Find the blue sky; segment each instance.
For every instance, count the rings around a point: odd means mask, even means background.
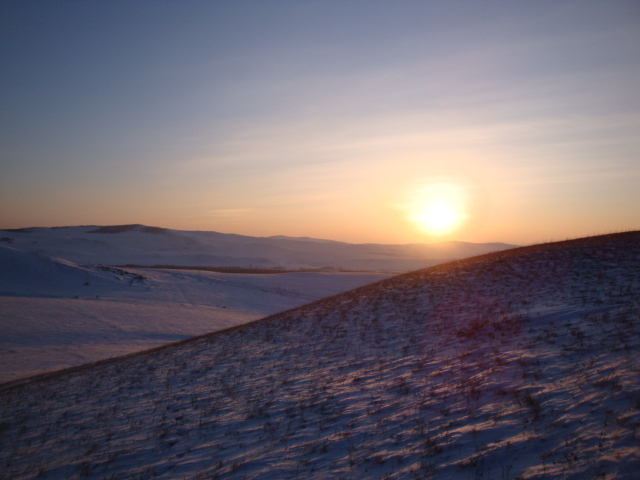
[[[640,227],[640,5],[636,2],[390,2],[274,2],[134,1],[20,1],[0,3],[0,227],[142,223],[172,228],[206,230],[262,236],[271,235],[309,236],[357,242],[405,243],[447,240],[532,242]],[[414,221],[434,191],[450,192],[449,202],[459,205],[461,221],[453,231],[433,232]]]

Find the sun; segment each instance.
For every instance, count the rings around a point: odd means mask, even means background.
[[[457,212],[455,207],[449,204],[441,202],[435,202],[425,205],[424,210],[416,215],[415,220],[420,228],[428,233],[435,235],[441,235],[449,233],[456,229],[462,221],[461,214]]]
[[[468,189],[459,182],[436,180],[435,181],[421,182],[407,192],[410,199],[406,202],[407,219],[420,231],[430,236],[443,236],[451,234],[461,228],[467,219]]]

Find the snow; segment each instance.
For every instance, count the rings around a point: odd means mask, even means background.
[[[209,232],[189,232],[137,225],[40,228],[0,231],[0,382],[126,354],[244,323],[388,277],[390,273],[370,273],[374,271],[401,271],[441,262],[447,258],[507,248],[505,244],[474,244],[455,242],[433,245],[356,245],[319,239],[283,237],[258,238]],[[96,264],[176,265],[181,266],[226,266],[301,269],[305,268],[356,269],[363,272],[288,273],[279,275],[220,274],[206,271],[97,268]]]
[[[382,281],[238,327],[117,360],[5,385],[0,391],[0,464],[6,478],[236,478],[259,479],[320,478],[458,479],[477,478],[635,479],[640,466],[640,233],[634,232],[517,249],[445,264]]]
[[[36,228],[0,231],[1,238],[12,246],[26,251],[37,252],[83,264],[137,265],[218,266],[301,269],[334,268],[371,271],[404,272],[433,265],[449,259],[457,259],[512,247],[502,243],[480,244],[460,242],[450,242],[435,244],[389,245],[365,244],[361,245],[309,238],[275,237],[254,237],[213,232],[183,231],[137,225],[104,227],[85,226],[50,228]]]
[[[102,290],[116,285],[119,281],[115,276],[101,270],[82,267],[69,261],[53,258],[37,253],[26,252],[9,246],[0,245],[0,264],[1,268],[0,281],[0,295],[55,296],[61,295],[68,296],[70,292],[80,292]],[[91,288],[83,290],[84,285]]]
[[[237,325],[388,277],[388,274],[362,273],[289,273],[268,275],[230,274],[190,270],[121,269],[116,268],[80,266],[71,262],[0,245],[0,376],[1,382],[127,354]]]

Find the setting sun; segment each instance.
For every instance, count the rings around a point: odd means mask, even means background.
[[[415,219],[419,223],[419,227],[428,233],[436,235],[446,234],[456,229],[460,224],[462,217],[456,209],[450,205],[445,203],[430,203],[424,208],[423,212],[418,214]]]
[[[418,230],[431,236],[441,236],[453,233],[461,227],[467,218],[469,187],[459,179],[438,178],[419,182],[407,192],[408,198],[406,204],[407,218],[414,226]]]

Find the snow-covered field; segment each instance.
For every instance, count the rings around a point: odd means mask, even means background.
[[[248,324],[137,355],[73,371],[5,385],[0,392],[0,477],[5,478],[244,478],[253,479],[338,478],[637,479],[640,468],[640,232],[635,232],[517,249],[455,262],[392,278]]]
[[[268,268],[279,267],[293,270],[329,268],[391,272],[406,272],[452,260],[513,247],[502,243],[477,244],[464,242],[448,242],[432,244],[389,245],[371,244],[355,244],[310,238],[274,237],[256,237],[201,231],[183,231],[137,225],[99,227],[95,226],[84,226],[49,228],[34,228],[15,230],[0,230],[0,242],[26,251],[37,252],[82,264],[135,265],[224,266]]]
[[[388,274],[362,273],[287,273],[271,275],[229,274],[190,270],[121,269],[88,267],[0,245],[0,382],[122,355],[226,328],[260,318],[386,278]]]
[[[0,382],[135,352],[244,323],[388,277],[390,271],[406,271],[456,258],[507,248],[506,244],[475,244],[460,242],[426,245],[359,245],[307,238],[272,237],[262,238],[207,232],[189,232],[137,225],[100,227],[94,226],[0,230]],[[96,268],[100,264],[113,265],[120,264],[237,267],[251,268],[330,269],[324,273],[286,273],[275,275],[228,274],[191,270],[168,270]],[[358,269],[357,273],[339,273],[331,270]]]

